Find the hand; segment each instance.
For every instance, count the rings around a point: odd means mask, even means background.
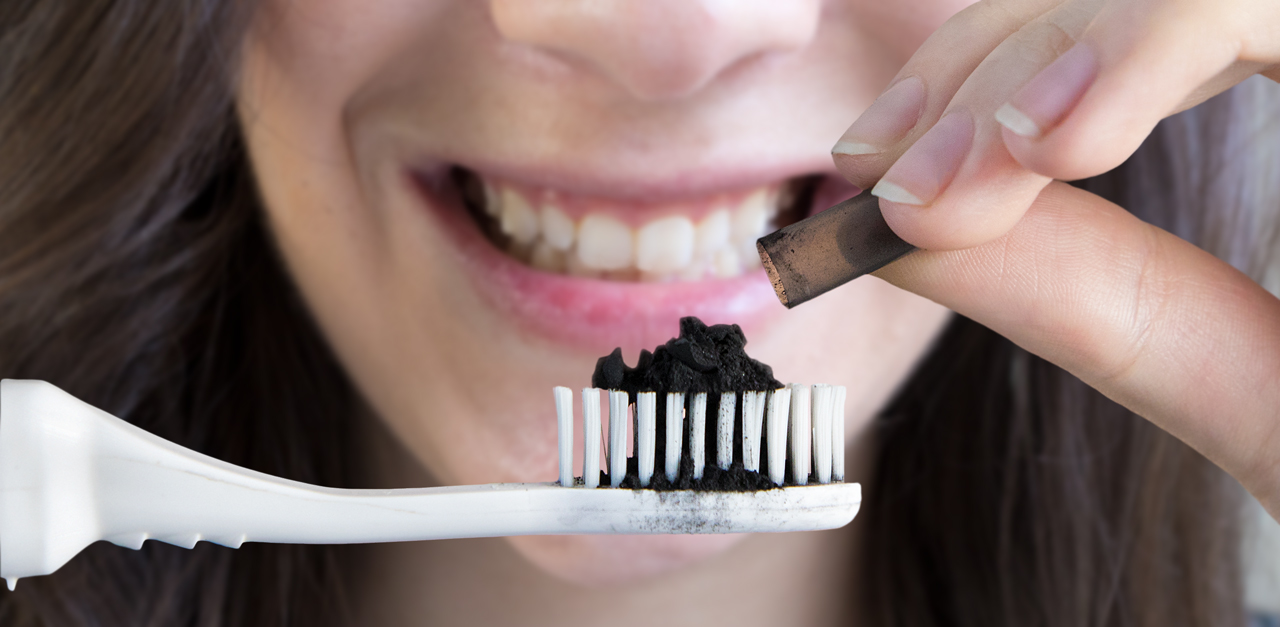
[[[833,151],[840,171],[855,184],[875,186],[887,221],[902,239],[926,249],[877,273],[883,279],[930,298],[980,322],[1069,371],[1113,399],[1179,437],[1231,473],[1280,520],[1280,301],[1235,269],[1174,236],[1143,223],[1108,201],[1051,180],[1091,177],[1123,163],[1162,118],[1193,106],[1256,73],[1280,79],[1280,3],[1273,0],[995,0],[971,6],[948,22],[923,45],[880,99],[851,127]]]

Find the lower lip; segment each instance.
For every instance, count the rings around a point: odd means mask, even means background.
[[[657,346],[676,334],[680,317],[695,316],[710,324],[733,323],[743,326],[748,336],[785,309],[779,303],[763,271],[754,271],[732,279],[654,284],[605,281],[542,272],[533,269],[500,252],[484,236],[458,200],[443,197],[411,175],[408,179],[428,209],[428,213],[447,233],[477,293],[497,310],[505,313],[518,327],[552,341],[597,352],[621,345],[627,352]]]

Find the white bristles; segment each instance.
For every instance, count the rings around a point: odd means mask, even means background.
[[[664,460],[666,477],[669,482],[675,482],[679,469],[682,452],[682,444],[684,420],[684,393],[667,393],[666,398],[666,432],[665,437],[666,441],[665,456]]]
[[[691,415],[690,444],[689,448],[692,460],[694,480],[701,479],[704,473],[705,459],[705,432],[707,393],[696,393],[692,400]]]
[[[753,419],[753,431],[755,442],[755,457],[754,468],[757,472],[760,470],[763,453],[761,444],[763,436],[764,417],[767,409],[768,391],[758,391],[754,393],[757,399]]]
[[[609,441],[608,452],[610,483],[611,487],[619,487],[625,477],[627,453],[626,449],[629,402],[628,392],[610,390],[609,395],[610,406],[609,425]]]
[[[843,482],[845,475],[845,412],[846,390],[845,386],[835,386],[834,409],[832,420],[832,450],[833,468],[832,477],[834,481]]]
[[[832,416],[834,409],[834,399],[835,391],[833,387],[828,385],[815,385],[813,389],[812,435],[814,472],[818,483],[823,484],[830,483],[832,472]]]
[[[766,407],[766,392],[743,392],[743,460],[745,470],[759,472],[761,452],[760,447],[763,418]]]
[[[792,384],[791,415],[791,463],[793,479],[798,486],[807,484],[811,466],[810,457],[812,437],[811,432],[811,391],[809,385]]]
[[[717,464],[719,468],[726,470],[730,467],[733,457],[733,430],[736,405],[736,392],[723,392],[720,399],[717,433]]]
[[[599,483],[601,438],[600,401],[600,389],[594,388],[583,388],[582,393],[583,404],[584,438],[583,477],[585,488],[597,488]]]
[[[741,441],[742,461],[745,469],[750,470],[753,453],[756,453],[753,445],[759,443],[751,441],[749,428],[755,408],[756,401],[756,397],[754,393],[750,391],[742,391],[741,414],[742,425],[741,434]]]
[[[782,485],[785,478],[786,444],[789,412],[791,397],[791,390],[784,388],[775,391],[768,396],[768,451],[769,477],[777,485]]]
[[[569,487],[573,485],[572,462],[573,427],[573,402],[572,391],[566,387],[559,386],[554,388],[555,402],[558,420],[559,482],[562,486]]]
[[[648,487],[654,470],[656,446],[656,392],[642,392],[637,395],[636,411],[637,427],[635,438],[636,446],[637,468],[641,487]]]
[[[731,469],[735,454],[736,415],[741,415],[741,463],[747,472],[767,472],[771,481],[780,486],[787,483],[789,469],[792,485],[825,484],[844,481],[845,386],[819,384],[813,385],[792,384],[770,392],[754,391],[734,392],[725,392],[720,395],[715,426],[715,465],[724,470]],[[685,455],[690,457],[692,480],[703,480],[707,464],[708,394],[665,393],[665,442],[657,443],[658,392],[638,392],[633,406],[628,392],[608,390],[608,446],[602,446],[601,389],[585,387],[582,391],[583,409],[583,484],[588,488],[599,488],[603,453],[611,487],[621,487],[628,470],[628,453],[635,457],[638,484],[649,488],[655,471],[657,446],[665,446],[663,473],[669,483],[677,482]],[[573,395],[567,387],[554,388],[558,425],[559,485],[573,486],[576,480],[572,473],[573,413]],[[633,436],[635,445],[628,451],[628,441]]]

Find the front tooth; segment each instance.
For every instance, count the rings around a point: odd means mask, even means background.
[[[692,258],[694,243],[694,227],[690,220],[681,216],[673,216],[650,222],[640,229],[637,235],[636,266],[643,272],[659,274],[667,274],[687,266]]]
[[[545,241],[540,241],[534,246],[530,260],[530,265],[535,268],[543,271],[556,273],[563,272],[565,268],[565,254],[561,251],[554,248]]]
[[[709,258],[714,252],[724,246],[728,241],[730,233],[730,222],[729,213],[724,210],[717,210],[710,214],[699,223],[696,234],[695,255],[700,258],[705,257]]]
[[[582,261],[576,251],[569,251],[565,256],[565,272],[571,276],[589,278],[603,278],[603,272],[587,266]]]
[[[633,260],[633,234],[630,228],[618,220],[602,215],[592,214],[585,217],[580,224],[577,245],[577,255],[585,266],[599,270],[618,270],[632,266]]]
[[[702,279],[707,272],[709,264],[706,257],[699,257],[693,262],[681,270],[677,275],[680,280],[687,281],[698,281]]]
[[[735,242],[741,242],[745,240],[754,240],[764,235],[767,219],[769,197],[767,190],[761,189],[749,195],[742,203],[733,217],[732,232],[731,238]]]
[[[484,197],[484,211],[490,216],[498,219],[501,214],[501,198],[490,183],[486,181],[482,181],[482,186]]]
[[[741,273],[741,266],[738,254],[730,248],[726,247],[716,252],[712,260],[712,268],[715,274],[719,278],[729,278],[737,276]]]
[[[747,271],[755,270],[761,268],[762,265],[755,239],[743,241],[740,245],[738,253],[739,260],[742,270]]]
[[[795,185],[788,185],[780,187],[775,193],[770,214],[770,219],[774,218],[784,208],[790,208],[796,204],[798,192]]]
[[[543,238],[552,248],[562,251],[567,251],[572,247],[575,236],[575,223],[562,211],[553,205],[545,205],[542,211],[541,218],[541,229]]]
[[[502,211],[500,224],[503,232],[521,244],[530,244],[537,238],[539,231],[539,225],[538,216],[525,198],[511,189],[504,189],[501,198]]]

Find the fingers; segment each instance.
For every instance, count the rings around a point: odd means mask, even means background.
[[[1061,183],[1052,183],[1041,193],[1023,220],[1004,237],[973,249],[947,252],[921,251],[877,272],[877,276],[956,310],[1069,371],[1113,399],[1178,436],[1236,477],[1280,520],[1280,301],[1235,269],[1186,242],[1142,222],[1111,203]]]
[[[995,112],[1024,84],[1075,43],[1075,38],[1084,33],[1096,11],[1096,1],[1079,3],[1003,1],[978,4],[950,20],[934,37],[951,44],[953,28],[966,34],[961,47],[934,47],[932,37],[903,72],[915,71],[927,89],[926,102],[932,103],[906,137],[911,145],[897,147],[902,152],[872,191],[882,198],[881,207],[887,221],[899,236],[922,249],[945,250],[970,247],[1000,236],[1013,226],[1049,178],[1024,168],[1007,153]],[[855,144],[855,138],[876,128],[887,117],[877,110],[879,101],[868,110],[871,121],[858,120],[843,137],[844,145]],[[837,165],[846,176],[864,177],[875,168],[849,157],[837,158]],[[903,80],[886,94],[886,99],[902,88]]]
[[[1097,175],[1119,165],[1132,154],[1160,120],[1211,97],[1279,60],[1274,45],[1250,45],[1257,37],[1246,22],[1274,23],[1280,19],[1280,2],[1202,0],[1190,2],[1147,2],[1131,0],[1107,3],[1074,47],[1015,92],[997,116],[1004,123],[1003,139],[1013,157],[1026,168],[1049,177],[1071,180]]]
[[[833,150],[839,170],[853,182],[864,187],[883,173],[874,189],[887,222],[900,237],[921,248],[950,251],[979,245],[1007,233],[1051,178],[1074,180],[1108,171],[1127,159],[1161,118],[1216,94],[1280,58],[1280,27],[1273,33],[1246,32],[1242,13],[1280,25],[1280,3],[1268,0],[1186,0],[1179,2],[1144,0],[1059,0],[1054,2],[992,1],[972,6],[948,22],[913,58],[895,84],[853,125]]]
[[[1084,33],[1094,16],[1096,2],[1073,2],[1060,5],[1028,22],[996,46],[958,88],[939,122],[927,132],[889,169],[873,192],[882,198],[882,209],[889,224],[902,238],[924,249],[945,250],[968,248],[997,238],[1013,227],[1050,179],[1047,175],[1023,167],[1007,152],[996,113],[1015,91],[1075,44],[1075,38]]]
[[[838,168],[851,183],[863,188],[871,187],[898,158],[941,118],[955,93],[991,50],[1026,23],[1055,4],[1058,0],[1039,0],[1032,2],[1020,2],[1006,8],[990,2],[974,4],[952,17],[921,46],[882,95],[853,124],[833,149],[832,154]]]

